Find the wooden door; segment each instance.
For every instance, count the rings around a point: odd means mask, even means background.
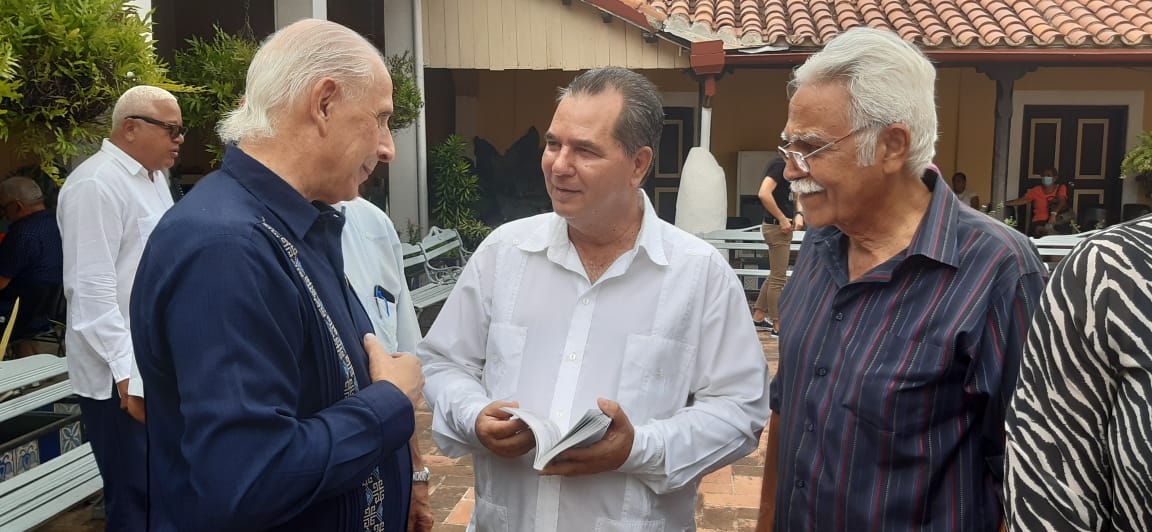
[[[1122,187],[1122,182],[1119,177],[1124,145],[1128,110],[1126,106],[1024,106],[1023,123],[1023,136],[1018,197],[1023,195],[1028,189],[1040,184],[1040,174],[1045,168],[1056,167],[1062,181],[1068,183],[1071,207],[1081,214],[1088,208],[1103,206],[1108,212],[1108,222],[1119,221]]]
[[[675,223],[676,205],[682,169],[689,151],[694,145],[695,130],[694,125],[695,108],[690,107],[665,107],[664,127],[658,145],[655,149],[652,172],[644,187],[659,217],[670,223]]]

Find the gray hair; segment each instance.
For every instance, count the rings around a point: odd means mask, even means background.
[[[168,91],[159,87],[144,85],[138,85],[128,89],[119,97],[113,109],[112,116],[112,128],[114,132],[122,127],[124,121],[128,116],[140,114],[150,113],[155,102],[164,101],[178,102],[176,97]]]
[[[0,183],[0,199],[7,201],[18,201],[28,206],[42,204],[44,203],[44,197],[42,191],[37,183],[31,178],[20,176],[15,176],[6,179]]]
[[[558,102],[569,96],[597,95],[607,90],[616,90],[623,96],[623,107],[613,130],[613,136],[621,144],[628,155],[632,156],[644,146],[655,148],[658,143],[663,127],[664,113],[661,99],[657,87],[644,76],[626,68],[616,67],[605,67],[588,70],[576,77],[568,87],[559,89]]]
[[[934,97],[936,70],[920,51],[891,32],[858,26],[836,36],[819,53],[815,54],[794,71],[789,87],[790,97],[800,86],[836,82],[844,83],[849,96],[851,126],[854,130],[861,129],[857,135],[857,164],[872,164],[880,127],[901,123],[908,127],[910,137],[909,156],[905,167],[917,175],[922,174],[933,160],[938,132]]]
[[[336,79],[342,97],[358,99],[375,81],[373,58],[384,59],[379,50],[355,31],[334,22],[314,19],[304,19],[281,29],[267,38],[255,55],[247,71],[245,96],[237,108],[229,112],[217,127],[218,134],[225,143],[239,142],[244,139],[261,139],[275,136],[278,121],[286,110],[309,92],[316,83],[325,78]]]

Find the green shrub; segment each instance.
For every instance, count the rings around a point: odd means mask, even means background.
[[[140,16],[128,0],[0,0],[0,55],[7,55],[3,62],[9,67],[19,63],[14,76],[3,83],[8,87],[3,102],[4,115],[0,115],[0,140],[15,139],[17,152],[34,154],[40,161],[42,170],[55,179],[60,180],[58,165],[79,154],[82,146],[95,143],[109,132],[108,112],[123,91],[137,84],[151,84],[175,91],[188,90],[170,82],[165,76],[165,65],[153,54],[152,40],[145,38],[151,30],[148,15]]]
[[[424,103],[415,78],[415,63],[410,53],[406,51],[404,53],[388,56],[387,61],[394,88],[393,96],[394,104],[394,113],[389,122],[390,128],[394,131],[405,129],[415,122],[419,116]]]
[[[464,139],[458,135],[452,134],[441,144],[434,147],[430,150],[427,164],[431,181],[431,196],[433,223],[439,227],[456,229],[461,235],[468,247],[472,249],[490,233],[492,229],[478,220],[474,209],[476,203],[480,198],[480,190],[478,178],[473,172],[472,166],[465,156],[466,146]]]
[[[203,91],[181,97],[181,108],[185,125],[199,133],[212,157],[211,166],[216,167],[222,159],[224,147],[215,131],[216,126],[226,113],[237,105],[244,92],[248,67],[259,46],[255,38],[249,35],[232,35],[215,26],[214,36],[211,41],[193,37],[187,40],[187,47],[176,51],[173,62],[172,77],[180,82],[201,87]]]
[[[1121,170],[1123,176],[1137,176],[1143,174],[1152,174],[1152,131],[1146,131],[1138,134],[1138,144],[1131,149],[1125,156],[1122,163]]]

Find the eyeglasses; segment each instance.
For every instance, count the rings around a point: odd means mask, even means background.
[[[150,117],[138,115],[127,116],[126,119],[136,119],[168,130],[170,138],[174,141],[187,134],[188,128],[180,124],[171,123],[158,120]]]
[[[810,165],[808,164],[807,159],[824,151],[853,135],[859,132],[872,127],[877,127],[871,125],[858,128],[851,131],[845,135],[806,154],[796,151],[785,149],[793,144],[793,141],[777,148],[782,158],[789,160],[795,164],[797,168],[803,172],[807,173],[811,171]]]

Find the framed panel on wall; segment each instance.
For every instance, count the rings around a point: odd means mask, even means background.
[[[654,207],[659,217],[674,224],[679,187],[655,187],[655,195]]]

